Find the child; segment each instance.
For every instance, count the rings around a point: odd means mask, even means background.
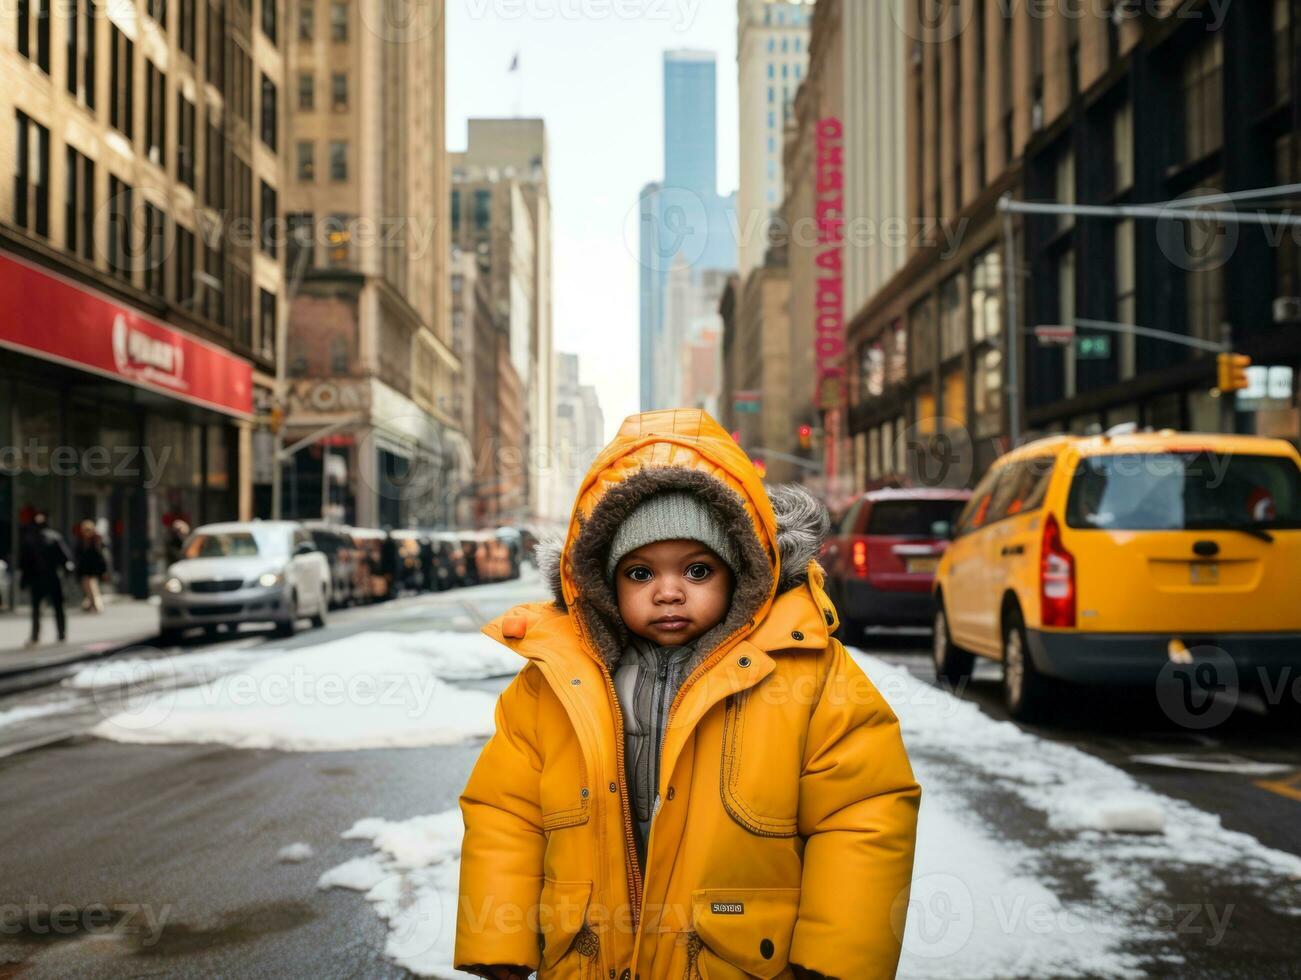
[[[631,416],[596,460],[581,486],[564,545],[537,551],[555,601],[520,605],[483,628],[529,661],[499,699],[495,734],[486,744],[459,802],[465,822],[455,954],[457,968],[485,977],[596,980],[891,977],[895,972],[908,899],[919,794],[892,711],[832,634],[838,623],[815,558],[828,525],[823,507],[801,487],[765,489],[754,466],[727,432],[701,410],[672,410]]]

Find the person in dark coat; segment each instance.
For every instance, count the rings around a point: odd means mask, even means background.
[[[392,533],[391,527],[386,526],[384,539],[381,546],[381,564],[382,574],[387,578],[388,586],[387,598],[395,598],[401,591],[401,570],[399,566],[399,551],[397,542]]]
[[[84,610],[96,613],[103,612],[103,602],[100,589],[100,582],[108,574],[108,564],[103,540],[97,530],[93,521],[85,520],[80,525],[76,559],[76,572],[80,583],[83,596],[82,606]]]
[[[31,592],[32,629],[28,647],[39,645],[40,631],[40,609],[42,601],[48,601],[53,607],[59,641],[66,640],[66,621],[61,573],[74,571],[73,557],[61,534],[48,526],[48,515],[43,511],[37,511],[32,520],[23,530],[20,545],[19,567],[21,579],[20,586]]]

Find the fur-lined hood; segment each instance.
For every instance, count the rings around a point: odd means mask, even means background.
[[[797,484],[765,488],[752,462],[710,415],[700,410],[677,410],[629,416],[616,438],[595,461],[581,487],[567,535],[540,541],[535,560],[558,608],[575,615],[611,670],[616,665],[629,638],[618,612],[614,588],[603,576],[611,540],[620,523],[648,496],[668,490],[686,490],[709,505],[726,531],[736,539],[740,556],[731,606],[723,621],[699,638],[697,658],[702,659],[738,628],[753,621],[774,597],[805,582],[809,563],[817,557],[830,525],[825,508],[810,492]]]

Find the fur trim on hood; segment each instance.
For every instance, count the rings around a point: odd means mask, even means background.
[[[614,590],[604,577],[605,561],[614,532],[635,507],[650,494],[671,489],[689,490],[711,506],[725,529],[737,540],[741,558],[731,605],[725,619],[699,638],[695,660],[702,660],[761,607],[771,584],[774,560],[757,536],[740,496],[719,480],[703,472],[675,465],[644,469],[608,489],[585,521],[579,516],[580,527],[570,557],[570,576],[577,588],[576,610],[568,610],[561,589],[561,566],[565,537],[561,535],[544,538],[535,548],[535,561],[557,608],[579,614],[611,671],[616,666],[630,635],[619,616]],[[779,564],[778,595],[806,582],[808,562],[817,557],[830,525],[825,506],[803,486],[790,484],[767,489],[776,524]]]

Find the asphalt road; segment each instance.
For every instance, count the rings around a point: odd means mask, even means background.
[[[80,709],[0,727],[0,855],[0,977],[239,976],[398,977],[406,974],[383,958],[385,927],[356,891],[316,889],[321,872],[371,851],[369,842],[341,839],[340,834],[363,816],[400,819],[452,808],[482,743],[418,749],[299,753],[189,745],[137,746],[103,741],[83,734],[103,713],[92,701]],[[1083,692],[1052,728],[1035,729],[1037,735],[1069,742],[1124,769],[1155,789],[1220,815],[1225,827],[1243,831],[1280,850],[1301,854],[1301,794],[1289,795],[1301,756],[1297,729],[1245,711],[1213,732],[1186,733],[1144,701]],[[1301,927],[1274,906],[1274,895],[1214,895],[1238,910],[1222,946],[1189,941],[1182,964],[1152,959],[1150,975],[1286,977],[1301,960]],[[542,596],[536,581],[484,587],[336,614],[326,629],[296,636],[292,644],[308,646],[367,630],[473,629],[515,602]],[[929,669],[925,635],[870,637],[861,646],[923,678]],[[962,696],[1001,718],[995,669],[984,668]],[[55,688],[0,700],[0,712],[73,695]],[[311,844],[316,854],[301,864],[278,863],[278,849],[297,840]],[[1003,830],[1033,839],[1036,827],[1011,820]],[[1187,880],[1177,894],[1198,894],[1199,881]],[[493,679],[473,685],[494,692],[506,682]],[[57,921],[50,919],[55,905],[76,911]],[[1161,765],[1143,760],[1155,755],[1174,757]],[[240,644],[264,642],[250,634]]]

